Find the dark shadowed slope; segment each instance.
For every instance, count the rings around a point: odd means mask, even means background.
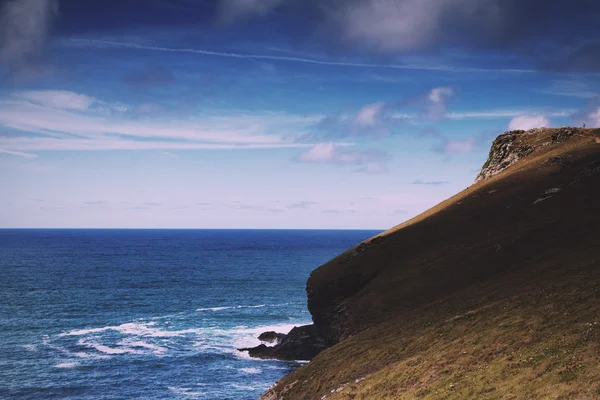
[[[307,283],[310,311],[317,327],[333,346],[280,382],[262,399],[327,399],[500,398],[600,398],[600,130],[563,128],[509,132],[497,138],[476,184],[421,215],[370,240],[341,255],[314,271]]]

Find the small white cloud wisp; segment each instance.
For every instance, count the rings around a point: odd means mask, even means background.
[[[551,123],[549,119],[542,115],[528,114],[526,115],[521,115],[514,118],[510,121],[508,128],[510,130],[527,130],[536,128],[547,127],[551,127]]]
[[[94,98],[84,95],[68,91],[58,90],[47,90],[45,91],[25,91],[18,93],[16,97],[29,101],[40,106],[59,109],[67,109],[83,111],[88,109],[96,100]]]
[[[369,104],[362,107],[357,113],[353,121],[354,125],[365,127],[372,127],[376,125],[378,116],[380,116],[385,106],[385,103],[380,101],[375,103]]]

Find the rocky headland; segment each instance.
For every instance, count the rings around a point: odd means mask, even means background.
[[[315,325],[296,328],[286,336],[265,335],[272,345],[245,350],[255,357],[313,360],[276,383],[260,400],[327,399],[600,399],[600,218],[600,130],[565,127],[506,132],[494,141],[487,160],[472,186],[418,216],[354,247],[313,271],[307,283],[308,307]]]

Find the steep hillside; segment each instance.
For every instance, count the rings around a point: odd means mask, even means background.
[[[364,243],[328,262],[313,272],[307,283],[308,305],[316,326],[332,347],[318,355],[312,362],[280,381],[263,399],[409,399],[600,398],[600,130],[562,128],[508,132],[496,138],[487,161],[474,185],[423,214]]]

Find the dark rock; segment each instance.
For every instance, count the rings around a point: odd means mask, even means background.
[[[263,342],[272,343],[280,343],[286,336],[285,334],[279,333],[272,331],[268,331],[270,332],[265,332],[260,335],[259,335],[258,339]]]
[[[263,359],[275,359],[288,361],[297,360],[310,360],[326,348],[326,342],[318,333],[317,328],[313,325],[305,325],[307,326],[295,327],[286,335],[283,335],[280,342],[274,346],[267,346],[263,344],[253,348],[249,348],[237,349],[240,351],[247,351],[251,357]]]
[[[552,136],[552,144],[555,144],[563,142],[567,140],[573,136],[577,133],[577,129],[568,127],[563,127],[565,128],[561,128],[553,135]]]

